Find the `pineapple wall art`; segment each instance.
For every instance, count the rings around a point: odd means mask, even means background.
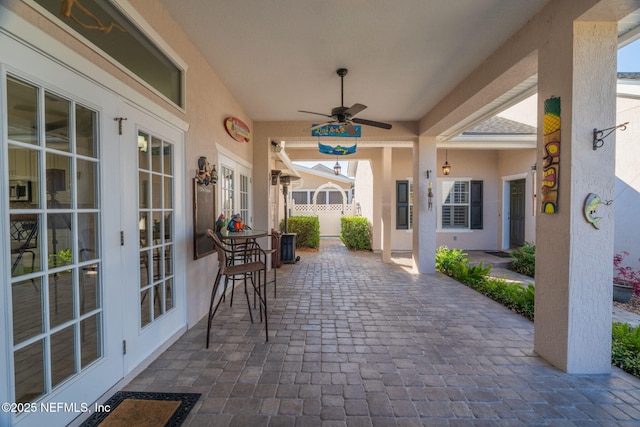
[[[560,98],[556,97],[552,97],[544,101],[544,116],[543,120],[544,138],[543,168],[542,185],[541,191],[542,195],[542,205],[541,209],[542,213],[553,214],[558,211],[559,174],[560,166],[560,153],[561,141],[560,137],[561,125],[561,120],[560,116],[561,106]]]

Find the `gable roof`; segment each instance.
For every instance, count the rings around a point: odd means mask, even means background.
[[[536,135],[536,128],[532,126],[498,116],[494,116],[463,132],[462,135]]]

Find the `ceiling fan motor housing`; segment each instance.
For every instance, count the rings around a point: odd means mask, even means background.
[[[331,116],[335,117],[338,122],[343,123],[351,118],[351,114],[345,114],[345,113],[349,108],[350,107],[340,106],[338,107],[334,107],[331,112]]]

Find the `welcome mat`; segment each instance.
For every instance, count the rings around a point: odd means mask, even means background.
[[[200,393],[166,393],[121,391],[115,393],[111,398],[99,406],[105,410],[95,412],[88,420],[83,423],[81,427],[91,427],[95,426],[106,427],[177,427],[182,424],[200,396]]]
[[[504,258],[511,258],[511,256],[508,252],[500,251],[485,251],[485,253],[495,256],[501,257]]]

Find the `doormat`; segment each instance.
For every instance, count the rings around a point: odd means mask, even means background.
[[[81,427],[91,427],[95,426],[106,427],[176,427],[181,426],[201,394],[197,393],[165,393],[118,391],[103,404],[99,406],[105,410],[95,412],[90,418],[83,423]]]
[[[503,251],[485,251],[485,253],[496,256],[504,258],[511,258],[511,254]]]

